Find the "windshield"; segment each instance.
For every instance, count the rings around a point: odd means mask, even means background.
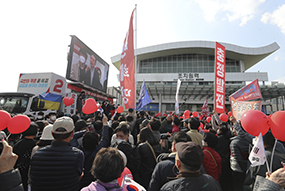
[[[26,111],[28,100],[29,98],[17,96],[18,97],[14,97],[0,96],[0,110],[5,110],[10,113],[24,113]]]

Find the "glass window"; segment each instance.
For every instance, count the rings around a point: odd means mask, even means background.
[[[153,58],[142,60],[139,63],[139,72],[142,73],[163,73],[167,72],[171,73],[184,72],[197,72],[210,73],[214,72],[215,59],[214,55],[200,54],[182,54],[178,55],[172,55],[161,57]],[[240,72],[240,64],[238,60],[228,59],[227,57],[226,62],[226,72]]]

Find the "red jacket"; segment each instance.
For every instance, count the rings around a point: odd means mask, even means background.
[[[179,132],[180,131],[179,126],[173,125],[172,130],[172,134],[176,133],[174,132]]]
[[[219,178],[221,174],[221,164],[222,160],[220,156],[213,148],[205,146],[206,147],[203,147],[204,156],[203,163],[204,168],[207,174],[211,175],[211,176],[219,182]]]

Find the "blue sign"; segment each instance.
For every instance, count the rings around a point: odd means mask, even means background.
[[[155,104],[152,103],[148,104],[146,106],[142,107],[142,109],[140,110],[147,111],[159,111],[159,104]],[[138,108],[138,103],[137,106]]]

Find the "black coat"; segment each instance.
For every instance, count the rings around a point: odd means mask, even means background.
[[[139,177],[137,181],[138,181],[138,183],[145,187],[147,189],[154,169],[156,164],[156,158],[161,152],[161,148],[160,144],[152,146],[153,150],[154,150],[155,156],[154,155],[151,149],[147,143],[145,142],[138,145],[138,148],[141,159],[141,163],[140,164],[138,173]]]

